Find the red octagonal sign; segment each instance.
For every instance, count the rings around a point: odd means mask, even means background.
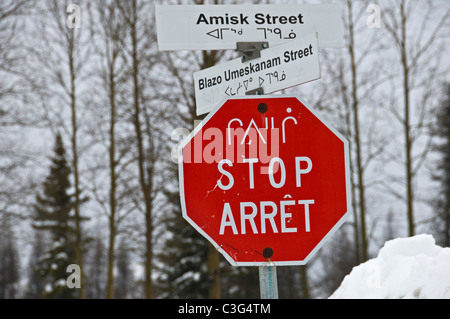
[[[348,141],[296,97],[277,96],[230,98],[210,113],[180,145],[179,154],[180,194],[184,218],[214,245],[232,265],[267,265],[268,259],[276,265],[304,265],[342,223],[351,210],[350,197]]]

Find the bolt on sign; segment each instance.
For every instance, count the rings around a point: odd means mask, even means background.
[[[304,265],[343,222],[350,213],[351,206],[350,189],[348,141],[295,96],[249,96],[237,98],[230,98],[214,109],[179,146],[179,170],[181,203],[184,218],[216,247],[232,265],[259,266],[267,265],[268,257],[274,265]]]

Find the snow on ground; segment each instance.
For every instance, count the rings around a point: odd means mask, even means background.
[[[399,238],[386,242],[376,258],[370,260],[353,268],[350,274],[346,276],[340,286],[329,298],[335,299],[356,298],[364,299],[369,298],[379,299],[386,298],[450,299],[450,247],[443,248],[435,244],[435,239],[430,235],[423,234],[408,238]]]

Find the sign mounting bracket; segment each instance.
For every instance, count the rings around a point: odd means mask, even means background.
[[[264,89],[261,87],[254,89],[246,92],[245,95],[264,95]]]
[[[236,51],[241,54],[243,63],[260,57],[261,56],[260,52],[261,50],[269,48],[269,43],[267,42],[237,42],[236,45]]]
[[[236,47],[236,52],[240,53],[242,59],[242,63],[244,63],[261,57],[261,51],[270,47],[268,42],[236,42],[237,49]],[[248,91],[244,94],[249,95],[264,95],[264,90],[262,87],[258,87],[258,88]]]

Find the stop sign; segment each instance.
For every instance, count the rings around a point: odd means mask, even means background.
[[[179,170],[181,203],[184,218],[214,245],[232,265],[267,265],[268,259],[276,265],[304,265],[342,223],[351,210],[348,144],[346,139],[297,98],[289,96],[253,96],[229,99],[212,111],[179,146]]]

